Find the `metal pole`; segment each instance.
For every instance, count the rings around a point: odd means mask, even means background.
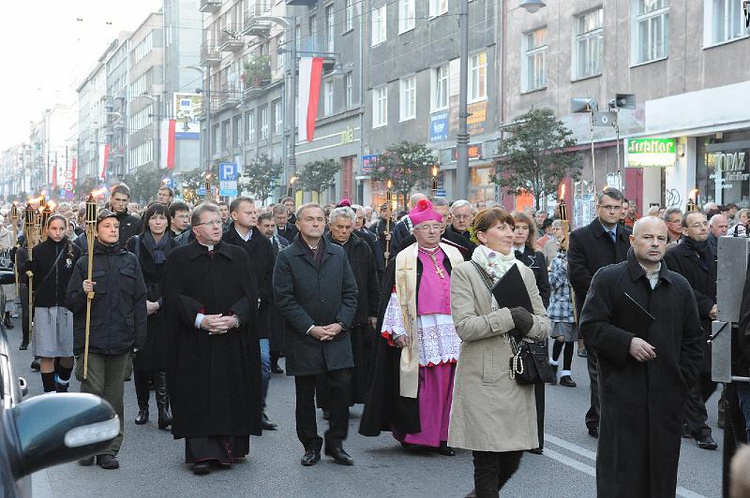
[[[156,104],[155,120],[156,126],[155,125],[156,137],[155,143],[156,145],[156,151],[154,155],[155,158],[156,168],[157,171],[161,169],[161,114],[162,116],[161,107],[161,95],[157,93],[155,102]]]
[[[207,162],[206,167],[206,172],[210,174],[212,159],[212,140],[211,117],[211,69],[207,64],[205,73],[206,77],[205,93],[206,105],[206,128],[207,132],[206,141],[206,158]]]
[[[291,59],[288,63],[290,70],[290,82],[289,97],[288,101],[289,105],[288,115],[290,118],[290,128],[289,155],[287,163],[288,170],[285,173],[285,181],[288,185],[290,180],[296,173],[296,138],[296,131],[297,125],[296,121],[297,91],[297,28],[297,20],[296,16],[292,16],[290,26],[292,44],[291,51]]]
[[[459,100],[459,128],[457,136],[457,159],[456,182],[456,191],[452,197],[462,199],[469,199],[469,181],[468,149],[469,137],[467,121],[468,113],[468,0],[461,0],[459,17],[460,33]]]

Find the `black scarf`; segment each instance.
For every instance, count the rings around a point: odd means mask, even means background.
[[[707,270],[712,261],[711,260],[711,254],[708,240],[701,242],[699,242],[689,236],[685,236],[680,243],[683,244],[698,255],[702,266]]]
[[[147,249],[153,254],[153,260],[156,265],[160,265],[164,263],[166,259],[166,249],[168,245],[169,238],[165,233],[157,244],[150,231],[145,231],[143,235],[142,240]]]

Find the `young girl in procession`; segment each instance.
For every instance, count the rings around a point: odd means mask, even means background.
[[[34,289],[32,346],[34,355],[40,357],[42,381],[44,392],[67,392],[73,364],[73,315],[65,306],[66,289],[76,262],[80,256],[80,249],[72,243],[66,235],[68,223],[64,216],[56,214],[49,218],[46,228],[47,239],[33,248],[33,260],[25,262],[26,275],[33,278]]]
[[[553,233],[558,240],[560,245],[557,253],[552,261],[549,276],[551,291],[550,302],[548,308],[548,314],[552,324],[552,331],[550,336],[554,339],[550,364],[557,370],[559,363],[560,353],[563,352],[563,363],[559,382],[560,386],[576,387],[576,383],[571,379],[571,369],[574,343],[577,338],[578,331],[573,312],[573,305],[571,299],[570,283],[568,277],[567,253],[568,241],[566,231],[561,220],[555,220],[552,225]]]

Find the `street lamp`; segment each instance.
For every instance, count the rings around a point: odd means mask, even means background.
[[[542,8],[547,6],[542,0],[523,0],[519,7],[526,9],[530,13],[534,13],[540,10]]]

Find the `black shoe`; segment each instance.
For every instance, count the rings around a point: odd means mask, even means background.
[[[272,363],[271,366],[271,372],[275,374],[283,374],[284,372],[284,370],[275,363]]]
[[[306,450],[306,451],[301,460],[301,465],[306,466],[313,466],[319,462],[321,456],[320,454],[320,450]]]
[[[541,448],[535,448],[527,450],[530,453],[538,455],[543,455],[543,449]]]
[[[28,343],[23,343],[19,346],[19,350],[27,350],[28,348]]]
[[[67,383],[63,384],[59,382],[55,382],[56,392],[59,393],[67,393],[69,389],[69,383]]]
[[[120,465],[118,459],[113,455],[106,454],[97,456],[97,462],[100,467],[107,470],[118,469]]]
[[[135,420],[135,424],[138,425],[143,425],[147,423],[149,419],[149,410],[147,409],[139,409],[138,415],[136,416]]]
[[[168,428],[172,424],[173,418],[171,414],[168,409],[160,407],[158,410],[158,428],[164,430]]]
[[[599,427],[596,425],[589,425],[587,426],[588,430],[588,434],[592,437],[597,438],[599,437]]]
[[[30,368],[33,370],[37,372],[39,372],[41,367],[39,360],[35,359],[31,362]]]
[[[96,457],[92,456],[90,457],[78,460],[79,465],[84,466],[92,466]]]
[[[352,457],[341,447],[331,448],[325,448],[325,454],[332,457],[337,464],[343,465],[350,466],[354,464]]]
[[[192,472],[196,475],[206,475],[210,473],[211,471],[208,463],[206,462],[199,462],[201,463],[197,463],[193,464]]]
[[[716,450],[718,446],[716,442],[712,438],[711,434],[704,434],[700,435],[693,435],[697,445],[700,449],[711,450]]]
[[[562,376],[559,381],[559,385],[567,387],[576,387],[577,385],[572,379],[570,376],[566,375],[567,376]]]
[[[437,453],[444,456],[455,456],[455,452],[452,448],[448,446],[446,442],[441,442],[439,446],[436,450]]]
[[[273,423],[270,421],[265,413],[264,414],[263,412],[261,421],[262,427],[263,430],[267,430],[274,431],[277,429],[277,424]]]

